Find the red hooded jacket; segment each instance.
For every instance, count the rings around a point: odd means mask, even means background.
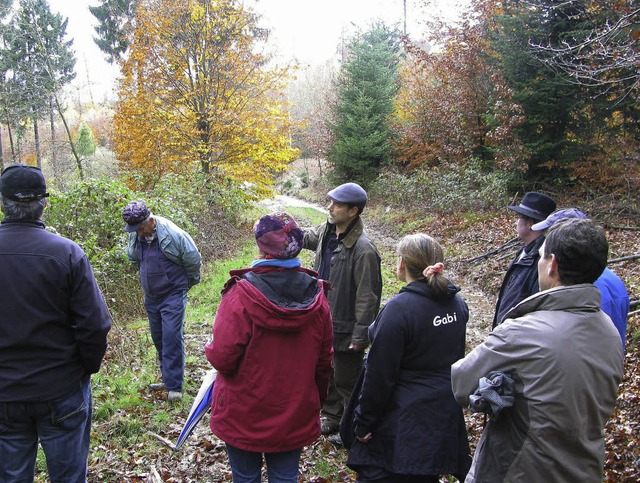
[[[327,282],[317,279],[313,271],[301,268],[254,267],[249,269],[231,271],[231,278],[225,286],[213,327],[213,341],[205,346],[206,357],[218,372],[213,391],[211,425],[212,432],[225,442],[240,449],[258,452],[283,452],[300,448],[315,441],[320,435],[319,413],[326,396],[331,371],[333,333],[330,313],[325,293]]]

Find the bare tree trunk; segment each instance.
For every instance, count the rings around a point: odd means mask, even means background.
[[[16,161],[16,152],[13,139],[13,135],[10,123],[7,123],[7,126],[10,144],[11,150],[11,154],[13,163],[17,162]]]
[[[35,144],[36,156],[37,166],[42,169],[42,164],[40,144],[39,131],[39,126],[37,118],[34,115],[33,123],[34,121],[34,140]]]
[[[21,163],[22,161],[22,144],[24,136],[20,129],[18,130],[15,141],[15,151],[16,149],[14,163]]]
[[[0,126],[0,172],[3,171],[5,166],[4,161],[3,143],[2,140],[2,129]]]
[[[54,108],[54,102],[52,97],[50,97],[49,108],[50,121],[51,143],[51,150],[50,157],[52,162],[55,166],[56,160],[56,151],[55,146],[56,142],[55,131]]]
[[[50,127],[51,136],[50,153],[51,164],[54,174],[54,178],[58,178],[57,162],[56,157],[56,143],[55,130],[54,109],[54,105],[53,96],[50,96],[49,103]]]
[[[68,124],[64,115],[57,96],[54,95],[53,98],[54,99],[57,111],[61,118],[66,132],[67,134],[71,149],[75,159],[78,168],[78,172],[81,180],[85,179],[84,176],[81,160],[76,150]]]

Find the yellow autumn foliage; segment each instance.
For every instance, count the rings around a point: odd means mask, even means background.
[[[282,93],[290,69],[280,67],[268,68],[269,56],[263,52],[267,32],[258,26],[256,15],[234,0],[141,0],[136,16],[136,29],[129,56],[123,64],[114,124],[116,153],[122,168],[136,173],[147,188],[166,173],[186,173],[199,171],[214,179],[223,179],[238,185],[249,183],[261,194],[273,184],[273,174],[283,170],[298,154],[291,146],[289,138],[290,124]]]

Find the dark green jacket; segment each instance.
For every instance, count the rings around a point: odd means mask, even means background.
[[[329,277],[333,289],[328,292],[328,297],[334,329],[334,351],[347,351],[351,342],[366,347],[369,343],[367,334],[368,326],[374,321],[379,309],[382,289],[382,280],[380,268],[381,259],[377,249],[365,233],[362,220],[358,219],[346,236],[342,238],[333,252]],[[326,222],[304,233],[304,248],[315,251],[314,270],[318,270],[322,262],[323,240],[333,227]]]

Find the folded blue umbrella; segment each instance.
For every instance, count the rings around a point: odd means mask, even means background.
[[[174,449],[180,449],[192,432],[197,424],[202,418],[211,408],[212,392],[217,372],[215,369],[212,369],[205,374],[200,388],[192,404],[188,417],[175,445]]]

